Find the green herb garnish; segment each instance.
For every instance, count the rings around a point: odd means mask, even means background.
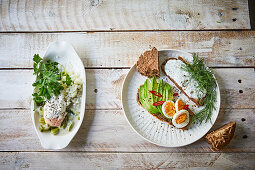
[[[72,82],[71,77],[67,74],[59,70],[57,62],[49,61],[51,60],[43,61],[43,59],[37,54],[36,53],[33,57],[34,65],[33,64],[34,71],[33,75],[36,75],[36,81],[32,84],[35,88],[36,89],[34,93],[31,95],[33,95],[33,99],[37,104],[38,105],[42,105],[53,96],[57,96],[61,93],[59,92],[64,89],[63,83],[64,85],[65,83],[68,87]],[[61,75],[65,75],[65,80],[61,82]]]
[[[193,54],[193,62],[192,64],[188,63],[187,64],[183,64],[182,69],[186,71],[190,74],[190,79],[192,79],[196,80],[198,84],[196,88],[199,89],[195,92],[198,94],[202,91],[202,92],[206,92],[206,95],[203,101],[203,102],[205,106],[203,109],[193,116],[192,121],[192,122],[201,124],[205,119],[206,123],[211,118],[212,112],[215,108],[216,94],[217,96],[216,89],[217,85],[211,69],[205,66],[204,61],[203,59],[199,59],[197,54]],[[197,100],[200,102],[200,99]]]

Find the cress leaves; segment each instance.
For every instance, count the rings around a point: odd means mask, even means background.
[[[36,53],[33,57],[34,65],[33,63],[34,73],[32,74],[36,75],[36,79],[32,86],[34,86],[35,90],[33,94],[33,99],[37,104],[38,105],[44,105],[45,101],[50,99],[53,95],[57,96],[61,93],[59,92],[64,89],[63,83],[64,84],[68,86],[70,86],[72,82],[71,77],[67,74],[62,71],[59,70],[58,64],[57,62],[53,62],[49,60],[45,61],[37,54]],[[62,77],[65,76],[65,78]]]

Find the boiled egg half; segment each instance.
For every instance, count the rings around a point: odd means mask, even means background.
[[[184,101],[183,100],[179,98],[179,99],[176,100],[175,104],[176,112],[177,112],[183,109],[185,105]]]
[[[162,106],[162,111],[165,116],[165,117],[169,118],[173,118],[174,114],[176,113],[175,104],[173,101],[166,101]]]
[[[178,111],[178,112],[174,114],[172,121],[172,124],[177,128],[182,128],[186,127],[189,123],[189,112],[186,110],[182,110]]]

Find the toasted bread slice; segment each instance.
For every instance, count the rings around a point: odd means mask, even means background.
[[[205,97],[206,93],[201,91],[198,95],[196,91],[197,82],[194,80],[190,80],[189,77],[189,73],[181,69],[181,68],[183,64],[187,64],[186,60],[181,57],[176,58],[172,57],[170,57],[163,62],[161,66],[162,72],[175,84],[177,88],[179,88],[184,95],[185,95],[199,107],[199,106],[203,105],[203,101]],[[200,101],[198,101],[199,99],[200,97]]]
[[[148,111],[146,112],[148,112],[155,117],[161,121],[169,123],[170,125],[174,125],[172,124],[172,120],[170,119],[168,119],[161,114],[159,113],[157,114],[151,113]],[[186,130],[187,130],[189,125],[190,125],[192,116],[195,114],[188,108],[187,110],[188,110],[190,117],[190,121],[188,125],[182,128],[179,129]],[[136,101],[137,99],[137,102],[140,106],[144,108],[140,102],[139,97],[139,90],[138,88],[137,96]]]
[[[235,122],[231,122],[227,124],[216,130],[209,133],[205,136],[205,139],[209,142],[207,143],[211,144],[213,149],[215,150],[219,150],[223,148],[225,146],[229,144],[234,135],[236,124]]]
[[[160,76],[159,63],[158,54],[158,50],[154,47],[153,46],[152,50],[144,52],[139,58],[136,64],[137,65],[137,69],[140,74],[149,77],[158,77]]]

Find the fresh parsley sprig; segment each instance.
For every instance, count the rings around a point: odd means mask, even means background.
[[[33,57],[34,65],[33,63],[34,73],[32,74],[36,75],[36,79],[34,83],[32,85],[36,88],[35,92],[31,95],[33,95],[33,99],[37,104],[38,105],[42,105],[53,96],[57,96],[61,93],[59,92],[64,89],[63,84],[66,84],[67,86],[71,85],[72,81],[70,76],[67,74],[59,70],[57,62],[49,61],[51,60],[43,61],[43,59],[37,54],[36,53]],[[65,75],[66,79],[62,81],[61,82],[62,75]]]
[[[205,119],[205,123],[206,122],[211,119],[212,112],[215,108],[215,104],[217,93],[216,94],[216,89],[217,85],[211,69],[206,66],[203,59],[199,59],[197,54],[193,54],[193,61],[191,65],[191,63],[183,64],[182,69],[186,71],[190,74],[190,79],[192,79],[196,80],[198,84],[196,88],[199,89],[195,92],[199,95],[199,92],[206,92],[206,96],[203,100],[203,102],[205,106],[203,109],[193,116],[192,121],[192,122],[201,124]],[[197,100],[200,102],[200,99]],[[203,103],[198,103],[201,104]]]

